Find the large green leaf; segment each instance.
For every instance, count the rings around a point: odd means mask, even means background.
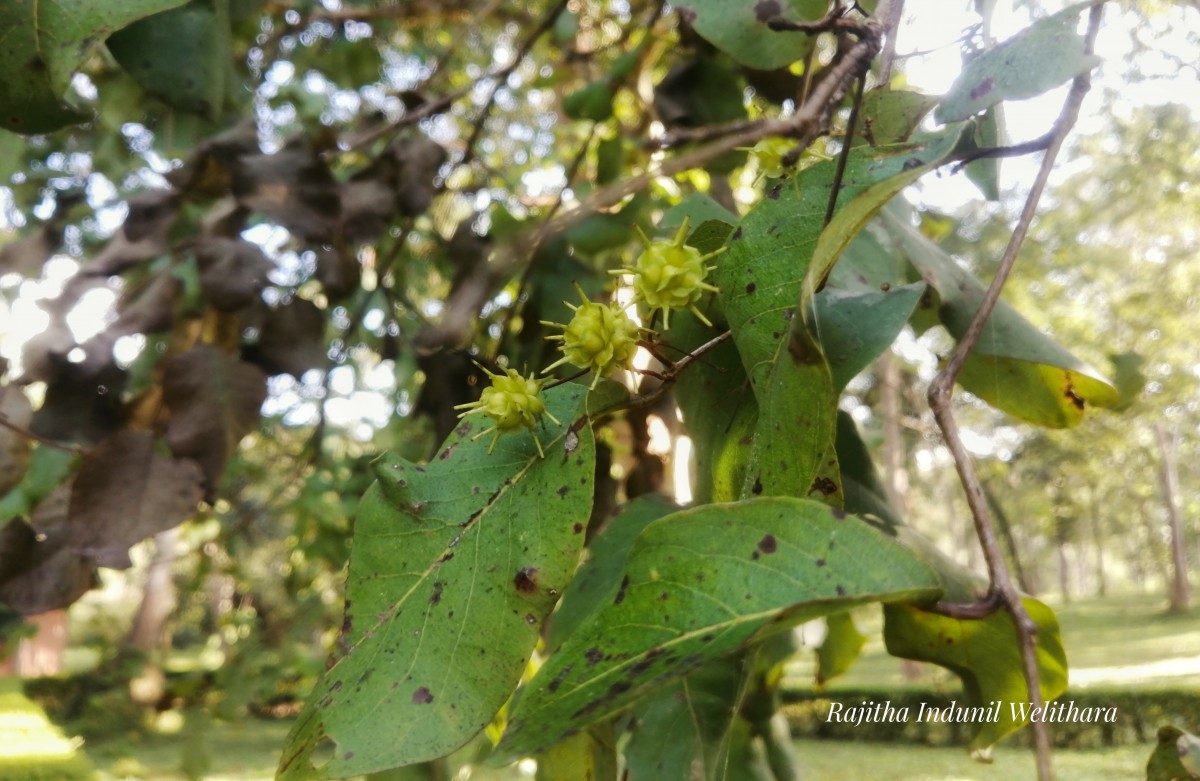
[[[1108,408],[1121,404],[1121,393],[1097,370],[1082,362],[1034,326],[1002,300],[989,318],[958,379],[961,385],[993,406],[1016,417],[1045,427],[1070,427],[1081,421],[1087,404]],[[895,214],[885,210],[883,221],[898,247],[939,296],[938,318],[954,338],[960,338],[966,331],[984,296],[985,286],[957,264],[953,258]]]
[[[860,372],[889,347],[908,322],[926,288],[925,283],[914,283],[885,291],[851,292],[828,288],[815,297],[814,328],[831,369],[834,390],[839,392]]]
[[[83,116],[61,102],[75,72],[95,47],[110,34],[143,17],[182,5],[185,0],[123,0],[119,2],[94,2],[90,0],[0,0],[0,71],[6,75],[0,82],[0,127],[24,134],[47,132],[82,120]]]
[[[611,601],[619,589],[628,555],[639,535],[648,524],[680,508],[661,494],[648,494],[628,502],[608,521],[600,533],[588,545],[586,557],[563,594],[552,621],[549,648],[555,648],[568,638],[603,604]]]
[[[234,75],[232,68],[228,0],[192,0],[185,5],[138,21],[111,36],[107,43],[109,50],[125,70],[148,92],[175,108],[215,119],[221,113]]]
[[[710,505],[678,512],[649,524],[634,546],[617,594],[552,655],[513,703],[507,730],[497,750],[503,758],[541,752],[562,736],[619,711],[646,692],[760,638],[809,619],[868,602],[930,598],[940,594],[935,573],[908,550],[867,523],[818,502],[782,497],[767,497],[734,503]]]
[[[635,709],[638,725],[625,750],[626,763],[633,778],[645,778],[657,781],[691,781],[701,779],[725,778],[733,742],[737,739],[738,705],[743,695],[747,657],[740,655],[714,661],[642,701]]]
[[[1100,58],[1085,51],[1084,38],[1077,33],[1079,16],[1083,9],[1095,5],[1091,0],[1086,0],[1038,21],[1013,37],[995,46],[967,63],[960,74],[935,111],[935,117],[939,122],[948,123],[968,118],[1004,100],[1019,100],[1037,96],[1098,65]]]
[[[1018,713],[1010,705],[1028,702],[1027,688],[1014,625],[1008,613],[1000,610],[982,619],[959,619],[928,612],[908,603],[884,606],[885,623],[884,636],[887,649],[894,656],[933,663],[950,669],[960,677],[969,707],[988,706],[997,701],[1001,703],[996,721],[981,721],[968,747],[976,757],[987,758],[991,746],[1024,725]],[[1045,703],[1054,700],[1067,689],[1067,662],[1054,612],[1038,600],[1027,597],[1022,600],[1030,616],[1037,626],[1037,654],[1041,694]]]
[[[720,300],[762,414],[758,417],[742,495],[805,495],[814,489],[827,496],[829,454],[832,448],[837,393],[829,367],[810,325],[809,309],[814,295],[848,244],[872,216],[899,191],[934,166],[956,146],[958,129],[925,144],[884,150],[858,148],[849,155],[838,197],[841,207],[827,227],[823,224],[831,190],[837,182],[835,160],[812,166],[793,179],[776,184],[746,217],[730,239],[729,251],[719,259],[715,280],[721,291]]]
[[[772,2],[730,2],[726,0],[683,0],[675,9],[693,26],[697,33],[742,65],[761,70],[774,70],[805,59],[815,43],[815,36],[797,32],[774,32],[766,25],[771,16],[781,16],[791,21],[811,21],[819,18],[827,11],[828,3],[823,0],[776,0]]]
[[[473,440],[486,423],[466,418],[427,467],[386,456],[376,467],[379,479],[365,495],[357,517],[347,593],[346,633],[351,649],[319,682],[291,733],[279,767],[279,779],[340,778],[441,757],[465,743],[488,723],[513,691],[540,636],[541,627],[575,569],[591,507],[595,449],[588,425],[570,434],[569,427],[581,411],[585,393],[581,386],[565,385],[545,393],[548,410],[563,422],[561,429],[547,420],[539,432],[545,457],[541,457],[530,433],[502,437],[490,455],[488,439]],[[332,742],[333,755],[325,765],[313,767],[313,759]]]

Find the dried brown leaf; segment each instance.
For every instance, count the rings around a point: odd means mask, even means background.
[[[146,537],[175,526],[193,515],[201,496],[202,471],[197,463],[188,459],[173,459],[156,452],[154,434],[123,429],[102,442],[85,457],[74,480],[69,507],[70,547],[77,553],[93,560],[100,566],[123,568],[129,567],[128,548]]]
[[[61,242],[62,230],[56,225],[46,222],[35,232],[5,244],[0,249],[0,275],[11,273],[18,273],[28,277],[35,277],[39,275],[42,267],[58,248]]]
[[[48,385],[43,405],[35,412],[30,429],[40,436],[57,441],[87,443],[97,443],[122,426],[120,395],[126,384],[126,373],[113,363],[110,343],[105,362],[64,363],[58,377]],[[100,342],[90,342],[85,348],[98,356],[103,354]]]
[[[65,607],[73,603],[95,584],[95,564],[71,548],[69,540],[68,508],[71,490],[69,483],[58,487],[39,504],[28,523],[21,519],[14,519],[0,530],[0,601],[22,615],[31,615]]]
[[[164,366],[163,400],[171,415],[167,431],[167,444],[176,456],[195,459],[203,468],[207,496],[212,496],[228,461],[242,437],[256,427],[260,419],[260,408],[266,394],[265,375],[258,369],[207,344],[171,357]]]
[[[222,311],[234,311],[245,308],[255,302],[268,281],[267,275],[275,266],[257,246],[244,240],[210,236],[198,239],[195,249],[196,256],[200,271],[200,282],[211,306]]]
[[[297,236],[309,241],[326,242],[332,240],[340,215],[339,186],[323,161],[303,139],[295,139],[276,154],[260,154],[241,157],[233,169],[233,192],[243,206],[264,215]]]
[[[28,465],[31,450],[29,438],[9,427],[0,426],[0,494],[4,494],[20,483]],[[32,419],[33,409],[28,399],[19,387],[9,385],[0,388],[0,414],[6,422],[20,429],[27,429]]]
[[[130,199],[128,204],[129,212],[120,232],[111,239],[101,252],[85,265],[83,273],[92,276],[109,276],[117,274],[130,267],[160,257],[168,251],[170,230],[179,214],[181,199],[177,192],[166,190],[155,190],[136,195]]]
[[[324,333],[326,322],[325,314],[311,302],[297,298],[284,305],[267,311],[262,320],[258,341],[244,349],[244,357],[260,366],[270,375],[288,373],[299,379],[309,369],[321,367],[325,361]]]

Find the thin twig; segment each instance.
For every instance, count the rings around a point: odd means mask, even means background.
[[[1024,606],[1004,560],[986,499],[969,454],[962,441],[951,407],[954,384],[969,354],[974,348],[1010,274],[1019,251],[1028,233],[1057,155],[1076,120],[1083,100],[1090,87],[1090,72],[1075,78],[1054,129],[1051,141],[995,275],[974,317],[953,353],[929,387],[928,400],[945,442],[951,453],[970,508],[989,572],[990,592],[999,598],[1014,621],[1031,707],[1040,707],[1042,703],[1036,644],[1037,628]],[[1053,781],[1049,736],[1044,722],[1034,721],[1032,725],[1039,781]],[[1102,15],[1102,2],[1091,8],[1085,48],[1091,53]]]
[[[494,106],[497,95],[507,81],[508,77],[520,66],[539,38],[552,28],[557,18],[568,5],[569,0],[560,0],[544,16],[540,22],[525,38],[514,55],[511,63],[491,76],[492,87],[486,100],[474,122],[471,134],[466,141],[463,158],[458,163],[459,168],[466,165],[474,158],[476,145],[483,132],[488,118]]]
[[[884,45],[880,56],[879,71],[879,83],[885,87],[890,83],[892,67],[896,59],[896,45],[898,29],[902,18],[904,7],[904,0],[894,0],[889,8],[887,17],[883,19],[884,33]]]
[[[39,435],[13,422],[4,414],[0,412],[0,426],[9,430],[20,436],[45,446],[79,455],[86,455],[87,451],[81,447],[60,442]]]
[[[695,348],[679,360],[671,364],[662,373],[655,373],[655,378],[661,380],[659,384],[649,391],[631,397],[623,402],[619,402],[601,410],[583,415],[574,421],[571,428],[577,431],[589,422],[597,420],[620,411],[642,409],[656,403],[670,388],[682,372],[708,352],[731,338],[733,332],[726,330],[715,337]]]
[[[823,227],[828,226],[834,215],[853,140],[865,88],[866,72],[865,68],[860,74],[857,83],[857,88],[842,143],[842,148],[837,161],[834,177],[823,222]]]

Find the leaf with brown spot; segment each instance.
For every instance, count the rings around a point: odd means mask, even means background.
[[[569,457],[563,451],[570,424],[584,410],[586,387],[568,383],[543,394],[549,412],[564,423],[560,426],[548,418],[537,430],[544,458],[528,432],[502,436],[491,453],[489,439],[476,436],[490,424],[473,416],[461,422],[439,452],[447,455],[422,466],[388,455],[376,462],[377,483],[366,493],[358,511],[347,587],[350,649],[317,685],[288,739],[277,774],[282,781],[347,777],[415,763],[448,754],[483,730],[514,690],[541,635],[540,629],[575,570],[584,538],[572,528],[590,517],[595,469],[592,433],[587,425],[578,431],[579,445]],[[314,751],[331,741],[338,746],[333,760],[312,768]],[[359,683],[366,675],[399,683],[397,690]],[[560,500],[552,493],[563,483],[579,487]]]
[[[188,459],[173,459],[156,452],[155,439],[152,433],[123,430],[102,442],[85,457],[73,482],[69,512],[70,546],[76,553],[94,560],[98,565],[123,569],[129,566],[128,548],[146,537],[173,527],[192,516],[201,497],[202,472],[198,464]]]
[[[838,519],[830,507],[814,501],[780,497],[767,497],[682,510],[649,523],[637,538],[625,567],[624,599],[600,604],[555,651],[510,705],[508,727],[497,749],[498,760],[540,753],[566,734],[617,713],[639,697],[707,663],[810,618],[840,612],[860,604],[932,598],[941,594],[938,576],[920,557],[860,519]],[[760,546],[775,549],[772,555],[761,555]],[[669,609],[661,598],[669,590]],[[826,566],[817,567],[816,559],[825,558]]]
[[[172,357],[164,365],[163,400],[171,415],[166,434],[168,444],[175,456],[195,459],[203,468],[207,493],[211,496],[223,473],[225,465],[243,436],[255,428],[260,420],[260,408],[266,394],[265,377],[259,369],[206,344]]]

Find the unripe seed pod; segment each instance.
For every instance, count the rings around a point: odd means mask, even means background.
[[[706,266],[705,262],[725,251],[725,247],[704,255],[697,249],[685,244],[690,220],[685,218],[672,241],[651,242],[645,235],[641,235],[646,248],[632,266],[611,273],[617,274],[632,273],[635,298],[644,303],[652,311],[663,310],[663,328],[669,328],[669,312],[673,309],[688,309],[705,324],[711,326],[711,322],[696,308],[696,303],[708,292],[719,292],[717,287],[705,282],[706,274],[714,268]]]
[[[636,352],[639,328],[617,303],[607,305],[591,302],[581,288],[575,285],[583,303],[578,307],[567,304],[575,313],[570,322],[566,325],[542,321],[544,325],[563,329],[563,334],[545,338],[562,342],[561,349],[564,357],[547,367],[544,373],[566,363],[594,372],[593,389],[601,378],[610,377],[618,368],[628,368]]]
[[[473,439],[477,439],[488,433],[495,433],[488,452],[492,452],[500,434],[517,432],[524,428],[532,430],[539,424],[543,414],[561,426],[557,419],[547,411],[540,395],[545,380],[537,380],[533,376],[524,377],[514,369],[506,369],[502,376],[483,369],[493,383],[484,389],[478,401],[456,406],[455,409],[465,409],[460,418],[481,412],[493,421],[493,425],[476,435]],[[540,442],[535,433],[534,438],[539,454],[543,454]]]

